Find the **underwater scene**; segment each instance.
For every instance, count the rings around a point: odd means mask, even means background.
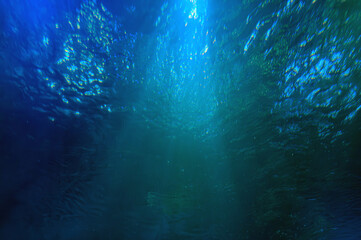
[[[0,240],[314,240],[361,240],[361,1],[356,0],[0,0]]]

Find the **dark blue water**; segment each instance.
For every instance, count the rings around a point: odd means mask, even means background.
[[[0,238],[12,240],[135,239],[149,240],[164,239],[311,239],[352,240],[361,239],[361,3],[357,0],[254,0],[244,1],[222,0],[136,1],[86,0],[66,1],[22,0],[2,1],[0,7]]]

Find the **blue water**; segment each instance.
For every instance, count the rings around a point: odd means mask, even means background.
[[[319,239],[346,240],[361,239],[361,51],[361,3],[357,0],[251,0],[247,1],[221,0],[134,1],[88,0],[64,1],[22,0],[2,1],[0,8],[0,239],[52,239],[56,240],[91,239],[257,239]]]

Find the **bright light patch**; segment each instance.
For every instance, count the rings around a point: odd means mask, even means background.
[[[194,18],[192,19],[196,19],[198,18],[197,7],[197,1],[195,0],[190,0],[191,4],[192,2],[192,7],[189,15],[188,18],[190,19]]]
[[[208,49],[208,45],[206,45],[203,49],[201,53],[201,55],[205,55],[203,54],[207,53]]]
[[[49,45],[49,38],[47,36],[43,36],[43,44],[45,45]]]

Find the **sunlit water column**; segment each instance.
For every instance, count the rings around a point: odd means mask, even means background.
[[[173,127],[186,131],[190,131],[199,137],[209,134],[212,128],[207,121],[213,118],[217,101],[214,95],[214,90],[210,72],[209,59],[209,43],[211,40],[210,34],[207,29],[207,5],[206,1],[187,0],[178,3],[171,7],[167,3],[163,5],[161,15],[156,22],[157,31],[156,40],[156,48],[154,55],[148,68],[146,79],[147,89],[155,99],[163,101],[162,105],[165,116],[170,119],[159,119],[161,124],[171,128]]]
[[[145,131],[143,131],[145,142],[139,152],[152,152],[145,157],[154,170],[145,170],[151,176],[155,176],[148,181],[146,197],[147,207],[151,209],[160,209],[167,220],[166,234],[168,239],[172,239],[175,235],[179,237],[186,233],[204,239],[214,235],[214,231],[224,232],[227,227],[227,215],[231,211],[228,200],[232,198],[230,189],[234,186],[227,179],[227,169],[224,163],[222,142],[219,138],[219,127],[217,113],[218,104],[217,91],[211,63],[211,59],[215,38],[207,27],[207,0],[183,0],[172,5],[165,3],[162,7],[162,12],[156,23],[156,32],[144,43],[149,45],[142,53],[144,60],[135,64],[146,69],[143,81],[145,86],[140,98],[139,103],[135,108],[136,115],[142,116]]]

